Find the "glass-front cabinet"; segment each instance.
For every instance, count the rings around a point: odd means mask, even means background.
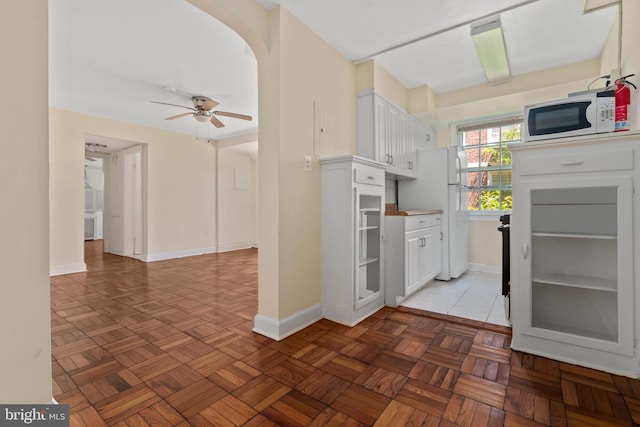
[[[354,308],[359,309],[373,296],[379,295],[382,283],[381,240],[381,215],[383,215],[383,197],[379,194],[367,194],[366,189],[361,190],[356,189],[356,203],[357,219],[355,240],[356,246],[356,281],[357,285],[355,289]]]
[[[533,183],[525,185],[528,202],[530,241],[523,244],[522,257],[529,258],[527,273],[531,278],[528,334],[614,352],[630,353],[633,349],[633,336],[623,327],[624,313],[632,313],[632,270],[620,262],[626,252],[629,257],[632,250],[631,200],[632,196],[631,178],[624,177],[579,181],[560,179],[553,182]]]
[[[513,210],[511,220],[511,277],[512,349],[614,373],[636,377],[640,376],[640,356],[637,352],[635,334],[640,330],[635,312],[640,300],[636,287],[638,280],[640,225],[635,219],[640,211],[640,201],[634,187],[639,182],[638,155],[638,141],[631,135],[609,135],[585,139],[562,139],[538,143],[526,142],[513,148]]]
[[[351,327],[384,306],[384,253],[383,249],[385,193],[385,164],[357,156],[342,156],[321,159],[322,187],[322,216],[321,245],[322,267],[322,308],[324,317]]]

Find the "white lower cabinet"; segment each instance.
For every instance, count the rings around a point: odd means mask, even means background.
[[[633,166],[638,160],[638,142],[627,142],[611,136],[598,145],[591,139],[583,145],[575,138],[568,143],[521,145],[512,149],[513,161],[513,214],[511,220],[511,257],[512,265],[511,292],[513,331],[512,348],[614,373],[637,377],[640,373],[640,363],[635,347],[637,324],[634,313],[638,303],[638,292],[633,292],[639,274],[633,267],[638,265],[638,223],[634,224],[634,212],[638,212],[638,199],[633,189],[638,180],[638,170]]]
[[[440,213],[430,215],[398,216],[385,216],[385,239],[385,304],[394,307],[434,278],[440,273],[441,261],[441,224],[442,218]]]
[[[346,325],[353,326],[379,309],[384,305],[384,253],[383,242],[384,228],[385,164],[355,156],[343,156],[321,159],[322,190],[321,203],[321,241],[322,295],[323,317]]]

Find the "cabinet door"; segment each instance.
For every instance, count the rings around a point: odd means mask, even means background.
[[[423,237],[422,230],[417,230],[405,233],[405,284],[404,295],[407,296],[412,290],[421,285],[422,274],[421,269],[421,265],[423,262]]]
[[[387,103],[383,100],[376,96],[374,96],[374,118],[373,122],[374,130],[374,143],[377,156],[376,160],[385,163],[389,163],[388,149],[387,144],[389,128],[388,127],[388,118]]]
[[[400,111],[391,105],[388,105],[387,112],[388,122],[387,120],[388,129],[386,145],[387,149],[387,171],[389,172],[396,173],[399,169],[399,151],[398,146],[401,134],[400,127]]]
[[[424,236],[425,242],[423,250],[423,258],[422,283],[429,281],[436,277],[440,273],[441,267],[441,227],[430,227],[424,231]]]
[[[383,290],[383,258],[382,241],[381,237],[383,233],[383,215],[384,189],[380,187],[376,188],[365,185],[357,185],[354,190],[356,212],[355,217],[355,264],[354,309],[360,309],[379,296]]]
[[[633,328],[632,197],[632,178],[628,176],[614,176],[603,173],[597,178],[593,175],[572,176],[550,175],[524,180],[514,195],[518,205],[514,212],[514,225],[518,226],[512,256],[517,264],[519,286],[513,292],[518,304],[514,313],[514,328],[526,335],[620,354],[633,355]]]

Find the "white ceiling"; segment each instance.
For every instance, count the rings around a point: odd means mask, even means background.
[[[242,39],[224,25],[183,0],[49,0],[50,24],[50,106],[62,108],[196,136],[205,139],[218,139],[257,131],[257,68],[255,59]],[[439,93],[487,83],[469,35],[469,22],[500,11],[512,73],[517,75],[592,58],[599,57],[616,12],[615,7],[582,15],[583,0],[348,0],[256,0],[269,8],[281,4],[345,56],[353,61],[369,58],[373,54],[408,41],[435,34],[423,40],[373,57],[408,88],[427,84]],[[178,92],[208,96],[220,102],[217,109],[253,115],[252,122],[223,117],[226,127],[219,129],[189,117],[168,121],[162,118],[185,112],[182,108],[155,104],[149,101],[159,101],[191,106],[191,100]]]

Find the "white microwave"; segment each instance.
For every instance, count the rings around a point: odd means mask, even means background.
[[[609,90],[573,96],[563,99],[524,106],[524,141],[534,141],[553,138],[586,135],[598,133],[613,132],[615,128],[615,99],[613,90]]]

